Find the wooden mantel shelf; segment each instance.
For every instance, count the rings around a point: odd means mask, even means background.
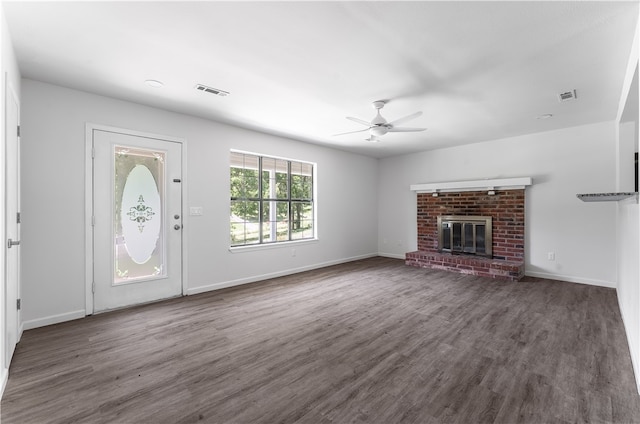
[[[442,182],[418,184],[414,184],[410,185],[410,190],[415,192],[430,193],[460,191],[504,190],[515,189],[523,189],[527,186],[532,185],[532,177],[518,177],[516,178],[492,179],[446,182]]]

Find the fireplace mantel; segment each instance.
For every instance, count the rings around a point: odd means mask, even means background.
[[[515,178],[491,179],[460,181],[442,182],[431,183],[415,184],[410,185],[410,190],[420,193],[455,192],[456,191],[473,191],[496,190],[523,189],[527,186],[532,185],[532,177],[517,177]]]

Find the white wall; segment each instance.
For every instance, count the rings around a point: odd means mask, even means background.
[[[523,136],[384,159],[380,160],[379,187],[379,251],[386,256],[403,257],[405,252],[416,250],[416,195],[409,190],[410,184],[492,178],[533,177],[533,185],[526,189],[526,212],[525,258],[527,275],[614,287],[616,283],[616,233],[615,228],[616,206],[612,203],[585,203],[576,198],[577,193],[615,192],[616,131],[614,122],[601,123]],[[555,261],[548,261],[548,252],[555,252]]]
[[[0,125],[1,137],[3,141],[0,153],[0,240],[6,240],[4,224],[5,220],[5,189],[5,151],[4,147],[5,133],[5,108],[7,92],[6,84],[11,84],[20,102],[20,75],[6,22],[2,5],[0,3],[0,68],[1,72],[0,77],[2,80],[0,83]],[[0,398],[2,394],[8,377],[8,369],[4,366],[6,350],[5,343],[6,339],[5,314],[5,275],[4,260],[0,260],[0,274],[3,282],[0,292]]]
[[[23,83],[22,128],[22,203],[23,317],[26,329],[85,315],[85,197],[85,122],[94,123],[187,139],[186,206],[204,207],[204,216],[190,217],[185,221],[188,292],[194,293],[375,255],[377,251],[377,163],[375,159],[242,129],[205,120],[25,79]],[[294,257],[291,246],[236,253],[229,252],[229,180],[228,161],[230,149],[237,149],[317,163],[317,185],[318,241],[296,245]]]

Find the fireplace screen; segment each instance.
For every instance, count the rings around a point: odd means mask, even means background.
[[[492,218],[485,216],[459,216],[449,215],[449,216],[437,216],[438,238],[438,251],[459,254],[465,254],[492,257]]]

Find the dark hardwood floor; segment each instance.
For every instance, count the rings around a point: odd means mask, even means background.
[[[362,423],[640,423],[640,400],[636,392],[628,348],[614,289],[528,278],[518,284],[404,266],[403,260],[373,258],[244,286],[137,307],[25,332],[17,348],[1,406],[2,423]]]

